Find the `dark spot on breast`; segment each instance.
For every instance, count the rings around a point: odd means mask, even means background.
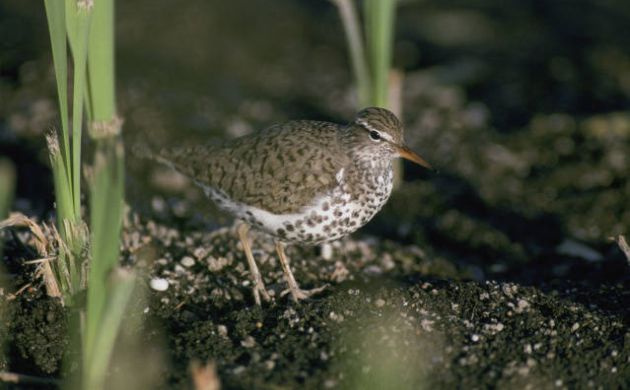
[[[279,236],[284,237],[286,235],[286,231],[284,229],[280,228],[278,229],[276,230],[278,231],[276,231]]]
[[[293,232],[295,229],[293,225],[291,224],[286,224],[285,227],[288,231]]]

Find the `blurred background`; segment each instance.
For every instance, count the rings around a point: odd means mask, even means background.
[[[630,3],[624,0],[573,0],[521,1],[479,0],[406,0],[398,5],[393,62],[404,73],[402,109],[408,143],[441,171],[437,175],[406,165],[405,181],[381,214],[359,233],[419,245],[430,255],[458,264],[473,279],[497,278],[529,283],[565,277],[595,283],[623,278],[625,261],[609,237],[627,232],[630,225],[630,182],[629,177],[630,141]],[[282,0],[184,1],[129,0],[117,2],[117,71],[119,102],[127,146],[148,138],[155,145],[177,145],[237,137],[291,118],[349,122],[357,108],[344,32],[336,7],[327,0]],[[18,181],[15,209],[44,218],[52,212],[53,192],[43,132],[57,121],[55,87],[44,7],[41,3],[7,0],[0,3],[0,154],[16,164]],[[183,229],[212,228],[229,223],[186,179],[129,155],[128,200],[133,209]]]

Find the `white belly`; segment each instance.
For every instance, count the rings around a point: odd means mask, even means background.
[[[386,184],[378,193],[366,192],[361,197],[353,197],[340,187],[314,201],[312,205],[305,207],[301,212],[292,214],[274,214],[259,208],[232,201],[222,191],[202,185],[207,196],[211,198],[220,208],[240,219],[268,233],[282,241],[304,244],[316,244],[336,240],[355,231],[367,223],[385,204],[391,192],[392,182],[391,174],[378,179]]]

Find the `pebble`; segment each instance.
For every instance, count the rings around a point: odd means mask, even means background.
[[[150,286],[153,290],[158,291],[165,291],[169,288],[169,284],[168,280],[161,278],[155,278],[150,281]]]
[[[193,266],[195,262],[193,258],[189,256],[186,256],[181,259],[181,263],[184,267],[189,268]]]
[[[325,260],[331,260],[333,256],[333,249],[332,245],[328,243],[325,243],[321,245],[321,257]]]
[[[246,348],[253,348],[256,344],[256,343],[255,339],[251,336],[247,336],[244,340],[241,341],[241,345]]]

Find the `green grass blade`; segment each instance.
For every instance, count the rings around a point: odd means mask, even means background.
[[[107,278],[112,269],[116,266],[119,258],[119,240],[122,224],[124,185],[124,161],[122,144],[118,138],[113,138],[98,141],[97,150],[95,157],[93,181],[91,185],[91,210],[92,252],[92,262],[89,275],[90,285],[88,292],[87,321],[85,343],[85,359],[92,359],[93,354],[100,354],[95,348],[99,338],[99,327],[104,318],[104,312],[108,293],[106,283]]]
[[[117,268],[112,273],[112,277],[108,287],[109,292],[103,314],[102,321],[98,323],[98,328],[92,353],[86,355],[86,363],[84,368],[85,372],[83,381],[85,389],[99,389],[103,388],[107,371],[110,364],[110,360],[125,312],[133,292],[135,281],[135,276],[132,272]]]
[[[116,114],[115,88],[114,33],[114,0],[100,0],[95,2],[89,40],[88,61],[89,94],[91,121],[110,121]]]
[[[77,0],[65,0],[65,9],[66,19],[65,17],[66,25],[67,37],[70,48],[73,54],[76,50],[76,45],[77,33],[76,35],[78,21],[77,20]]]
[[[66,233],[62,222],[73,215],[73,202],[69,178],[66,170],[64,166],[64,162],[59,145],[58,135],[56,131],[52,130],[46,135],[47,145],[52,169],[55,194],[57,215],[57,227],[63,239],[67,241]]]
[[[4,159],[0,159],[0,221],[4,220],[8,215],[12,202],[15,185],[15,173],[13,165],[9,160]],[[2,256],[3,242],[0,238],[0,267],[2,262]]]
[[[63,156],[65,165],[66,173],[69,173],[70,165],[69,131],[68,122],[68,98],[67,83],[68,75],[66,29],[65,7],[63,2],[58,0],[44,0],[49,29],[55,73],[56,79],[62,129],[62,137],[61,152]]]
[[[388,81],[392,55],[393,29],[395,18],[395,12],[396,0],[365,0],[364,6],[366,37],[371,74],[372,84],[372,93],[371,104],[377,106],[388,107]]]
[[[82,0],[75,3],[73,0],[67,0],[67,14],[68,34],[71,44],[74,67],[73,90],[72,137],[72,183],[74,198],[74,209],[76,216],[80,218],[80,209],[81,145],[82,124],[83,116],[83,98],[85,93],[88,40],[92,11],[92,2],[88,0]]]

